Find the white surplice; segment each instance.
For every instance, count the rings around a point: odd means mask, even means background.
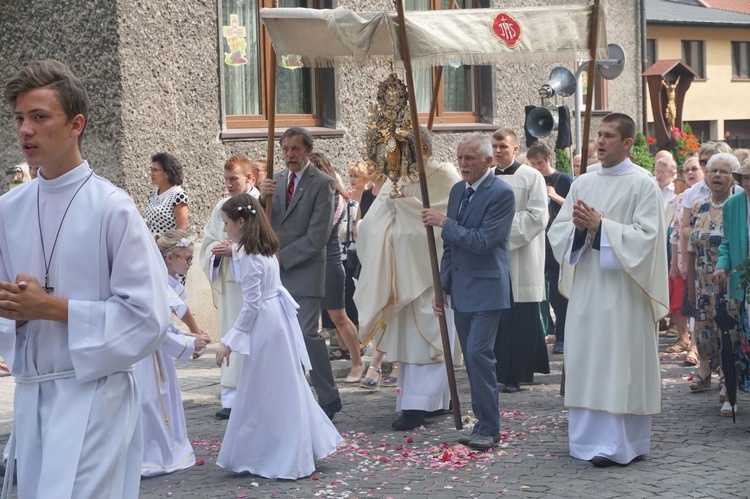
[[[544,177],[535,169],[522,163],[512,175],[497,175],[497,178],[509,184],[514,190],[516,208],[511,229],[509,245],[512,276],[512,289],[514,302],[543,302],[546,298],[546,287],[544,274],[545,262],[545,231],[548,221],[548,198]]]
[[[582,176],[574,182],[563,206],[548,234],[556,259],[563,263],[560,290],[569,300],[566,328],[565,363],[566,370],[565,403],[571,410],[569,439],[571,456],[581,459],[590,459],[598,454],[624,464],[648,451],[648,445],[644,445],[644,430],[648,436],[652,416],[661,412],[661,386],[656,323],[668,313],[668,293],[665,221],[660,193],[652,180],[639,172],[628,159],[622,164]],[[600,251],[593,250],[591,233],[582,249],[570,252],[575,227],[572,222],[573,205],[580,199],[602,214]]]
[[[70,172],[50,181],[42,178],[23,184],[0,198],[0,280],[13,282],[19,272],[31,274],[44,284],[45,264],[55,248],[49,266],[51,294],[68,300],[68,323],[34,320],[17,329],[15,321],[0,320],[0,350],[16,380],[13,433],[16,447],[19,497],[137,497],[140,480],[142,441],[139,396],[131,366],[158,348],[169,324],[165,265],[147,228],[129,195],[91,171],[86,161]],[[73,199],[61,225],[69,200]]]
[[[141,395],[141,409],[143,421],[144,449],[141,474],[148,477],[161,475],[188,468],[196,463],[193,449],[188,438],[180,388],[174,362],[175,359],[184,363],[189,361],[194,351],[195,338],[187,335],[171,320],[166,336],[159,349],[136,364],[135,373]],[[187,297],[187,293],[182,283],[168,275],[169,285],[168,290],[170,311],[181,319],[188,310],[184,301]]]
[[[341,437],[314,397],[305,376],[305,371],[310,369],[310,361],[297,318],[298,305],[281,283],[278,260],[274,257],[247,254],[242,250],[233,257],[233,270],[242,288],[243,306],[235,324],[221,341],[232,349],[229,359],[231,364],[244,357],[235,399],[216,465],[238,472],[246,471],[271,479],[295,479],[308,476],[316,470],[314,461],[334,453]]]

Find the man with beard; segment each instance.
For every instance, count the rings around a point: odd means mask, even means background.
[[[279,238],[280,246],[277,255],[282,283],[299,305],[298,317],[312,366],[310,375],[321,406],[331,420],[343,407],[334,378],[325,341],[319,334],[320,305],[325,292],[325,271],[326,249],[333,225],[334,207],[334,180],[313,166],[309,159],[313,149],[313,138],[308,130],[298,127],[292,127],[283,132],[280,143],[286,168],[260,184],[261,202],[265,204],[268,197],[272,196],[272,226]]]

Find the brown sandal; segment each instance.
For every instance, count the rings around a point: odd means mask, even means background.
[[[684,361],[684,364],[688,366],[697,366],[698,364],[698,355],[696,350],[690,350],[687,355]]]
[[[665,352],[668,353],[680,353],[689,350],[689,342],[683,341],[679,341],[674,344],[666,349]]]

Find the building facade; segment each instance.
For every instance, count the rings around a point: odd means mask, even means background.
[[[218,199],[224,195],[221,167],[228,156],[239,153],[254,157],[266,155],[267,110],[264,101],[270,68],[268,39],[257,17],[259,8],[274,6],[272,0],[140,0],[86,0],[18,2],[0,1],[0,76],[3,82],[20,66],[36,59],[55,58],[67,64],[86,82],[93,107],[84,139],[84,154],[96,171],[127,190],[140,205],[144,207],[149,187],[150,155],[163,150],[177,156],[185,167],[185,190],[190,194],[190,229],[198,233]],[[294,60],[284,60],[278,70],[277,135],[293,123],[310,127],[316,135],[315,149],[327,154],[338,169],[364,158],[364,141],[368,107],[374,99],[378,84],[390,71],[389,67],[307,69],[297,68]],[[455,161],[455,145],[465,131],[490,132],[501,125],[511,127],[523,138],[524,105],[540,105],[538,91],[554,66],[561,65],[575,71],[576,60],[554,64],[516,64],[499,66],[446,68],[435,128],[435,156],[442,161]],[[641,1],[627,2],[605,0],[608,42],[622,45],[629,60],[621,77],[607,82],[598,95],[595,119],[611,110],[629,113],[642,123],[641,58],[642,48]],[[343,8],[372,12],[395,9],[390,1],[280,0],[279,7]],[[22,161],[14,136],[10,108],[3,104],[0,151],[6,167]],[[529,6],[529,0],[460,0],[460,8],[482,7],[503,8]],[[424,71],[415,76],[420,110],[425,111],[434,72]],[[406,0],[407,9],[450,8],[449,0]],[[574,0],[535,0],[534,6],[588,3]],[[275,164],[283,165],[277,146]],[[572,96],[563,102],[573,108]]]
[[[698,140],[725,140],[734,147],[750,147],[750,101],[743,97],[750,87],[750,14],[734,12],[674,1],[666,0],[646,0],[647,22],[647,66],[659,60],[680,59],[692,68],[698,75],[687,92],[682,113],[683,122],[688,122]],[[648,112],[648,122],[654,121],[650,106]]]

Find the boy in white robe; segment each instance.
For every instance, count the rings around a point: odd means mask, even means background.
[[[218,331],[222,339],[232,327],[242,309],[242,296],[240,288],[232,272],[231,265],[232,255],[231,246],[226,240],[223,223],[220,215],[222,206],[230,197],[243,193],[247,193],[258,199],[259,191],[255,187],[254,164],[260,163],[258,159],[253,162],[241,155],[233,155],[225,163],[223,169],[224,183],[229,196],[218,202],[204,228],[203,239],[199,255],[201,267],[211,284],[211,289],[215,307],[218,309]],[[222,365],[220,377],[222,409],[216,413],[216,417],[227,420],[230,415],[243,358],[239,357],[230,365]]]
[[[169,321],[164,264],[149,233],[130,196],[93,173],[81,156],[80,145],[88,115],[88,99],[82,83],[61,63],[49,60],[36,62],[20,70],[5,86],[5,98],[14,111],[17,138],[28,164],[41,168],[38,180],[21,185],[0,199],[0,348],[16,380],[14,418],[4,490],[7,495],[17,457],[18,497],[80,498],[85,497],[134,498],[138,496],[142,450],[139,396],[132,365],[155,350],[164,336]]]
[[[569,439],[571,457],[590,461],[596,466],[625,465],[649,452],[651,417],[661,412],[661,388],[656,323],[668,313],[668,293],[665,222],[660,194],[653,180],[641,174],[626,155],[636,135],[633,119],[623,114],[613,113],[603,119],[598,132],[597,153],[603,167],[595,173],[581,176],[574,184],[548,234],[555,256],[562,266],[560,291],[569,298],[564,357],[566,370],[565,403],[569,408]]]

